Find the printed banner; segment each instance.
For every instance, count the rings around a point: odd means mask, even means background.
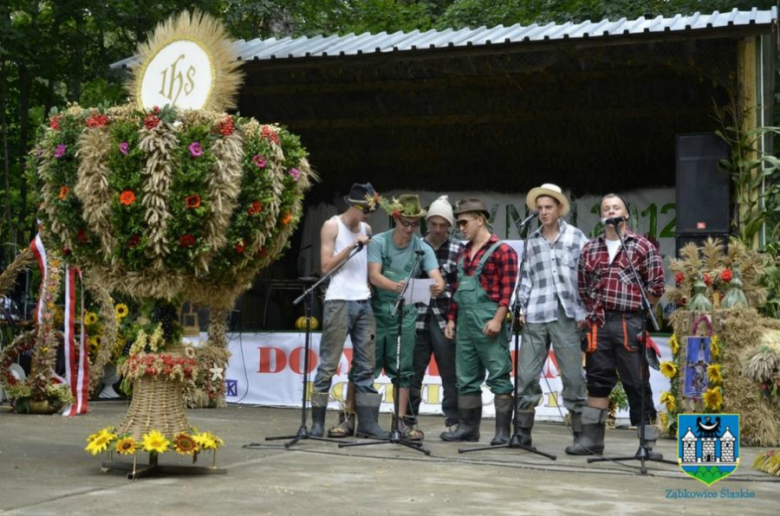
[[[302,395],[302,381],[304,357],[304,333],[238,333],[230,336],[229,347],[231,355],[226,376],[226,400],[231,403],[291,407],[300,406]],[[567,412],[562,402],[562,383],[552,351],[544,366],[540,381],[543,392],[542,401],[537,409],[537,420],[562,421]],[[420,412],[424,414],[441,414],[442,387],[435,360],[432,360],[424,380]],[[347,379],[352,353],[351,342],[347,340],[331,390],[332,401],[328,407],[336,409],[346,393]],[[669,380],[655,370],[650,370],[654,405],[660,410],[660,392],[670,390]],[[383,395],[382,412],[391,412],[394,404],[389,379],[383,374],[376,379],[375,386]],[[310,391],[318,363],[320,333],[312,333],[311,338],[308,385]],[[493,394],[483,385],[484,415],[494,416]],[[668,338],[655,336],[654,340],[662,354],[661,360],[671,360]],[[620,423],[628,419],[628,411],[619,411],[618,418]],[[201,340],[206,341],[206,334],[202,334]]]

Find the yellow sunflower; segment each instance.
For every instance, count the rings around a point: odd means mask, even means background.
[[[90,435],[86,439],[88,443],[93,441],[99,436],[104,434],[113,435],[117,429],[113,426],[107,426],[95,433]]]
[[[675,333],[670,338],[669,342],[671,351],[674,357],[678,354],[679,350],[679,343]]]
[[[666,406],[667,412],[674,413],[676,408],[676,399],[671,393],[667,392],[661,392],[660,402]]]
[[[719,344],[719,340],[717,336],[713,335],[710,342],[710,354],[712,359],[718,359],[721,353]]]
[[[90,336],[87,341],[88,345],[88,352],[93,354],[97,352],[99,347],[99,340],[97,336]]]
[[[190,455],[198,451],[199,447],[197,442],[190,436],[184,433],[178,433],[174,438],[173,442],[174,448],[177,453],[183,454]]]
[[[119,439],[115,446],[117,453],[121,455],[132,455],[136,453],[137,449],[137,444],[133,437],[124,437],[126,438]]]
[[[209,432],[202,432],[194,435],[192,437],[202,450],[215,450],[224,443],[220,438],[213,434]]]
[[[163,453],[169,449],[170,442],[160,431],[153,430],[143,435],[142,440],[143,450],[149,452]]]
[[[115,310],[115,314],[117,319],[120,320],[127,316],[129,312],[128,306],[123,303],[121,303],[116,305]]]
[[[721,364],[710,364],[707,369],[707,373],[708,379],[710,384],[714,386],[720,385],[722,383]]]
[[[84,324],[87,326],[90,326],[94,324],[98,321],[98,317],[96,313],[92,312],[87,312],[83,317]]]
[[[719,387],[713,387],[712,389],[708,389],[703,395],[703,399],[705,404],[705,408],[713,410],[719,410],[721,407],[723,402],[723,398],[721,390]]]
[[[677,367],[675,363],[670,361],[665,361],[661,363],[660,368],[661,373],[670,380],[677,376],[678,371]]]
[[[669,422],[668,413],[664,412],[659,412],[658,417],[663,428],[668,428],[669,424]]]
[[[117,437],[113,434],[105,431],[100,431],[93,440],[91,440],[85,449],[85,451],[89,452],[93,455],[106,451],[109,444]]]

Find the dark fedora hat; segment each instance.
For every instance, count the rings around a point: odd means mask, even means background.
[[[350,206],[354,206],[363,209],[368,209],[374,212],[377,208],[377,204],[379,197],[372,184],[369,182],[364,184],[356,183],[353,184],[348,195],[344,197],[345,202]]]
[[[483,214],[488,221],[490,217],[489,211],[485,207],[480,198],[465,198],[457,202],[454,211],[456,216],[461,214],[475,212]]]

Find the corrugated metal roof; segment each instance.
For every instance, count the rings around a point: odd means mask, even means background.
[[[354,34],[292,38],[243,40],[234,42],[234,46],[240,59],[244,61],[356,55],[363,54],[479,46],[495,44],[554,41],[572,39],[601,38],[647,34],[754,26],[769,26],[778,20],[777,6],[770,10],[760,10],[720,12],[716,11],[711,14],[696,13],[690,16],[677,15],[671,18],[658,17],[629,20],[622,18],[616,21],[604,20],[597,22],[554,24],[522,26],[518,24],[507,27],[501,25],[491,28],[431,30],[422,33],[418,30],[407,33]],[[136,57],[131,57],[113,64],[112,68],[131,66],[137,61]]]

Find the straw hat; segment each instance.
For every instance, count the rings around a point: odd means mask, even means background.
[[[536,199],[541,196],[548,196],[557,200],[561,206],[560,216],[564,216],[570,211],[570,204],[567,198],[562,192],[561,188],[554,184],[548,183],[541,186],[531,189],[527,195],[526,202],[527,207],[531,210],[536,210]]]

